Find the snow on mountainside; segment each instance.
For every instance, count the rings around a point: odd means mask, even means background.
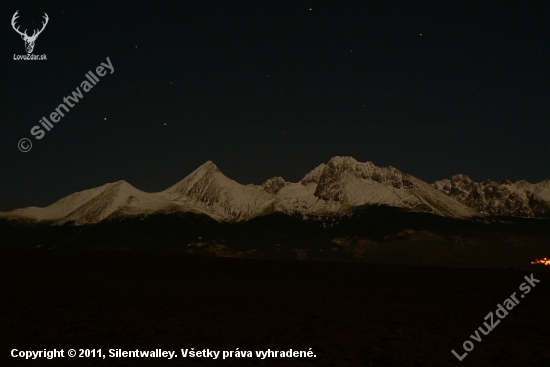
[[[385,205],[456,218],[466,218],[478,215],[504,215],[528,217],[541,217],[550,216],[550,179],[534,185],[524,181],[513,183],[508,181],[475,183],[465,175],[457,175],[449,180],[438,181],[432,185],[392,167],[378,167],[371,162],[361,163],[350,157],[335,157],[306,174],[299,183],[291,183],[278,176],[268,180],[262,185],[243,185],[225,176],[213,162],[208,161],[175,185],[159,193],[148,193],[141,191],[123,180],[72,194],[44,208],[31,207],[0,214],[0,218],[11,218],[35,221],[49,221],[59,224],[70,222],[79,225],[99,222],[103,220],[156,213],[188,212],[203,213],[219,221],[234,222],[248,220],[255,217],[277,212],[322,218],[326,215],[347,215],[359,206],[372,205]]]
[[[507,180],[497,182],[489,180],[479,183],[475,182],[466,175],[459,174],[454,176],[450,179],[434,182],[433,187],[473,209],[483,214],[524,217],[533,218],[550,216],[550,180],[543,181],[538,184],[534,184],[524,181],[520,181],[513,183]]]
[[[202,211],[217,220],[226,221],[238,221],[250,219],[256,216],[273,212],[276,200],[274,196],[255,185],[243,185],[226,177],[213,162],[208,161],[193,172],[183,180],[171,187],[157,194],[168,200],[178,203],[186,204]]]
[[[58,224],[74,221],[75,224],[97,223],[115,213],[128,216],[138,214],[147,214],[157,211],[167,211],[175,209],[176,205],[154,194],[146,193],[137,189],[123,180],[117,182],[106,184],[102,186],[72,194],[44,208],[31,207],[4,213],[4,217],[24,218],[33,221],[54,221]]]
[[[283,178],[278,176],[267,180],[260,188],[270,194],[276,195],[283,187],[289,184],[289,182],[285,181]]]
[[[339,213],[346,212],[354,207],[364,205],[386,205],[435,214],[460,218],[472,216],[477,214],[472,210],[436,190],[426,183],[412,176],[403,173],[392,167],[379,168],[371,162],[361,163],[350,157],[334,157],[326,164],[322,164],[305,176],[300,183],[285,185],[277,194],[287,210],[293,209],[298,212],[311,213]]]
[[[74,193],[46,207],[30,207],[19,209],[4,213],[0,213],[0,216],[5,217],[11,217],[15,218],[28,219],[32,221],[45,221],[58,220],[66,216],[91,199],[96,196],[111,184],[107,184],[102,186]]]
[[[318,183],[323,172],[327,164],[323,163],[322,163],[307,174],[306,174],[300,182],[301,184],[306,185],[309,183],[313,183],[317,184]]]
[[[57,222],[62,223],[73,221],[77,225],[89,223],[97,223],[111,216],[129,216],[145,214],[145,215],[157,212],[183,211],[185,208],[152,193],[147,193],[137,189],[125,181],[120,181],[103,186],[106,189]]]

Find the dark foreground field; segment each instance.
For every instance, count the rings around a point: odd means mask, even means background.
[[[460,363],[451,353],[452,348],[463,353],[462,344],[483,322],[484,317],[518,289],[528,271],[379,265],[352,263],[251,260],[191,256],[182,254],[110,251],[1,250],[0,255],[0,365],[105,366],[369,366],[550,366],[550,272],[539,273],[534,265],[535,277],[542,280],[506,317],[489,335],[474,343],[475,349]],[[127,350],[160,348],[178,351],[183,348],[226,350],[313,350],[317,358],[274,359],[238,358],[222,360],[177,358],[173,360],[108,358],[104,360],[90,358],[25,361],[8,357],[13,347],[21,350],[102,348],[104,353],[113,347]]]

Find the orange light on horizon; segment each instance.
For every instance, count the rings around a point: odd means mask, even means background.
[[[531,264],[541,264],[545,265],[550,266],[550,259],[544,258],[542,259],[536,260],[531,262]]]

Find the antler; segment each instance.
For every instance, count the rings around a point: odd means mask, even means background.
[[[31,38],[37,38],[39,34],[43,31],[47,24],[49,20],[49,18],[47,14],[45,12],[44,19],[45,17],[45,22],[42,22],[42,29],[38,31],[36,30],[34,30],[33,35],[29,37]]]
[[[30,36],[27,35],[26,30],[23,32],[19,31],[19,27],[16,28],[16,23],[15,25],[16,20],[19,16],[18,13],[18,9],[13,16],[12,19],[11,23],[14,30],[21,35],[21,36],[31,40],[36,39],[46,26],[49,20],[47,13],[44,14],[45,21],[42,22],[42,27],[39,31],[35,30],[34,31],[32,35]]]
[[[27,33],[26,35],[26,30],[23,32],[19,31],[19,27],[16,28],[15,22],[18,17],[18,9],[14,14],[11,21],[11,24],[14,30],[22,36],[26,36],[28,37]]]

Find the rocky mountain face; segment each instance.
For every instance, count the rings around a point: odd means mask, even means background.
[[[373,205],[385,205],[417,211],[459,218],[469,217],[475,215],[474,211],[443,194],[425,182],[410,175],[405,174],[393,167],[378,167],[371,162],[361,163],[350,157],[334,157],[326,164],[322,164],[309,173],[298,183],[287,184],[278,191],[277,195],[286,206],[287,210],[292,210],[307,214],[330,213],[347,213],[358,206]]]
[[[193,208],[183,206],[163,198],[156,194],[144,192],[134,187],[125,181],[121,180],[114,183],[110,183],[91,189],[72,194],[44,208],[34,207],[19,209],[5,213],[0,213],[0,217],[19,218],[35,222],[51,221],[60,224],[71,222],[78,225],[97,223],[108,218],[121,217],[144,214],[146,215],[158,212],[169,213],[173,211],[193,211]]]
[[[497,182],[489,180],[479,183],[475,182],[467,176],[459,174],[445,180],[434,182],[433,187],[480,213],[486,215],[512,216],[516,217],[537,218],[550,217],[550,180],[546,180],[534,185],[525,181],[512,182],[507,180]]]
[[[45,208],[30,207],[0,214],[0,218],[19,219],[35,222],[48,222],[57,224],[72,223],[78,225],[97,223],[105,220],[156,214],[185,213],[205,214],[219,222],[240,222],[275,213],[281,213],[321,219],[330,217],[351,215],[357,208],[383,206],[404,209],[412,212],[433,214],[444,217],[463,219],[483,215],[501,215],[533,218],[548,217],[550,212],[550,179],[534,185],[523,181],[512,183],[508,181],[476,183],[466,176],[457,175],[448,180],[438,181],[432,185],[392,167],[379,167],[371,162],[359,162],[351,157],[334,157],[329,162],[321,164],[295,183],[289,182],[280,177],[269,179],[262,185],[243,185],[225,176],[213,162],[208,161],[179,182],[165,190],[157,193],[143,192],[123,180],[72,194]]]
[[[272,194],[255,185],[243,185],[225,176],[213,162],[208,161],[178,183],[157,194],[161,197],[178,204],[194,208],[208,215],[217,220],[233,222],[251,219],[256,216],[273,212],[276,199]]]

